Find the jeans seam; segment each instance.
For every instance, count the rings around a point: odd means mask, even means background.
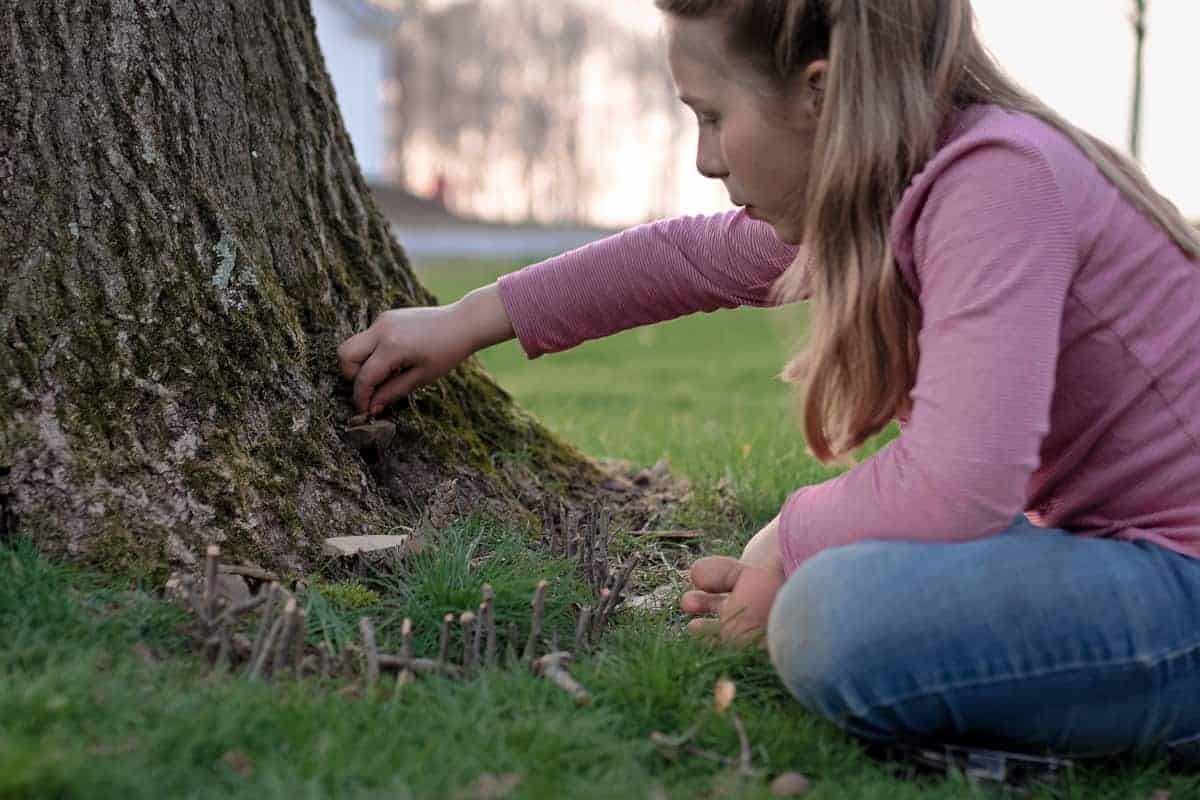
[[[1093,668],[1108,668],[1135,665],[1151,668],[1172,660],[1200,652],[1200,640],[1187,646],[1175,649],[1154,657],[1131,657],[1099,663],[1091,662],[1084,663],[1080,662],[991,679],[974,678],[970,680],[947,682],[934,687],[927,687],[883,701],[868,704],[867,713],[875,709],[886,708],[916,699],[920,699],[949,690],[957,690],[985,685],[989,683],[1004,683]]]

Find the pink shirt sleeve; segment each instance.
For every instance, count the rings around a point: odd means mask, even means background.
[[[749,219],[741,210],[710,216],[681,217],[643,225],[502,277],[498,289],[519,341],[530,358],[567,349],[591,339],[697,312],[748,305],[768,305],[773,284],[794,260],[798,250],[779,241],[769,225]]]
[[[796,491],[786,502],[781,515],[780,546],[788,574],[821,550],[864,540],[964,541],[986,537],[1005,529],[1025,507],[1029,479],[1039,463],[1040,444],[1048,432],[1065,298],[1079,260],[1070,219],[1051,168],[1038,149],[1019,140],[990,140],[953,158],[933,179],[913,232],[913,253],[923,318],[919,339],[921,353],[910,419],[901,436],[875,455],[833,480]]]

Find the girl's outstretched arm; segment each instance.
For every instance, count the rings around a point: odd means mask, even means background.
[[[500,278],[499,292],[517,337],[530,358],[571,348],[587,340],[603,337],[623,330],[699,312],[748,305],[770,305],[770,291],[777,278],[794,262],[799,249],[780,242],[768,224],[752,220],[740,210],[717,215],[675,218],[642,225]]]

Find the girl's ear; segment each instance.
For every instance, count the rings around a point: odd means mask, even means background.
[[[827,78],[829,63],[827,59],[817,59],[810,63],[805,69],[802,76],[803,90],[806,101],[805,105],[808,111],[815,117],[819,117],[822,109]]]

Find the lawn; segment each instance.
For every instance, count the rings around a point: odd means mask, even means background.
[[[429,677],[396,691],[390,683],[373,695],[311,680],[266,682],[208,674],[179,633],[183,612],[158,598],[158,588],[49,562],[19,541],[0,549],[0,760],[0,798],[153,797],[626,798],[767,797],[767,778],[741,779],[699,758],[667,759],[650,740],[650,733],[684,731],[709,704],[716,679],[729,676],[739,687],[733,708],[744,718],[756,765],[768,777],[791,769],[809,776],[812,798],[955,798],[1000,796],[955,777],[914,779],[866,756],[852,740],[796,706],[776,680],[763,653],[714,649],[686,638],[676,612],[624,613],[601,647],[572,667],[595,701],[578,710],[567,695],[521,669],[491,669],[467,684]],[[519,402],[592,455],[649,465],[663,458],[696,489],[679,522],[704,525],[713,538],[690,553],[729,552],[775,513],[789,490],[834,474],[808,458],[790,412],[787,389],[774,378],[788,350],[780,313],[753,310],[695,317],[585,345],[572,352],[528,363],[515,343],[486,352],[482,360]],[[429,651],[442,614],[474,606],[485,581],[495,586],[498,623],[528,625],[528,597],[539,579],[549,579],[546,623],[565,638],[571,635],[570,607],[588,592],[567,563],[529,549],[522,534],[495,520],[471,519],[452,525],[438,548],[414,558],[400,574],[380,575],[359,587],[317,584],[298,593],[308,611],[308,639],[344,647],[363,613],[375,619],[382,646],[395,650],[402,618],[416,622],[418,653]],[[1034,797],[1147,799],[1156,789],[1170,789],[1174,798],[1200,797],[1200,783],[1151,763],[1080,769],[1069,783],[1036,791]],[[422,276],[444,301],[494,277],[502,266],[440,265]],[[706,750],[736,754],[738,740],[727,718],[710,715],[695,743]]]

